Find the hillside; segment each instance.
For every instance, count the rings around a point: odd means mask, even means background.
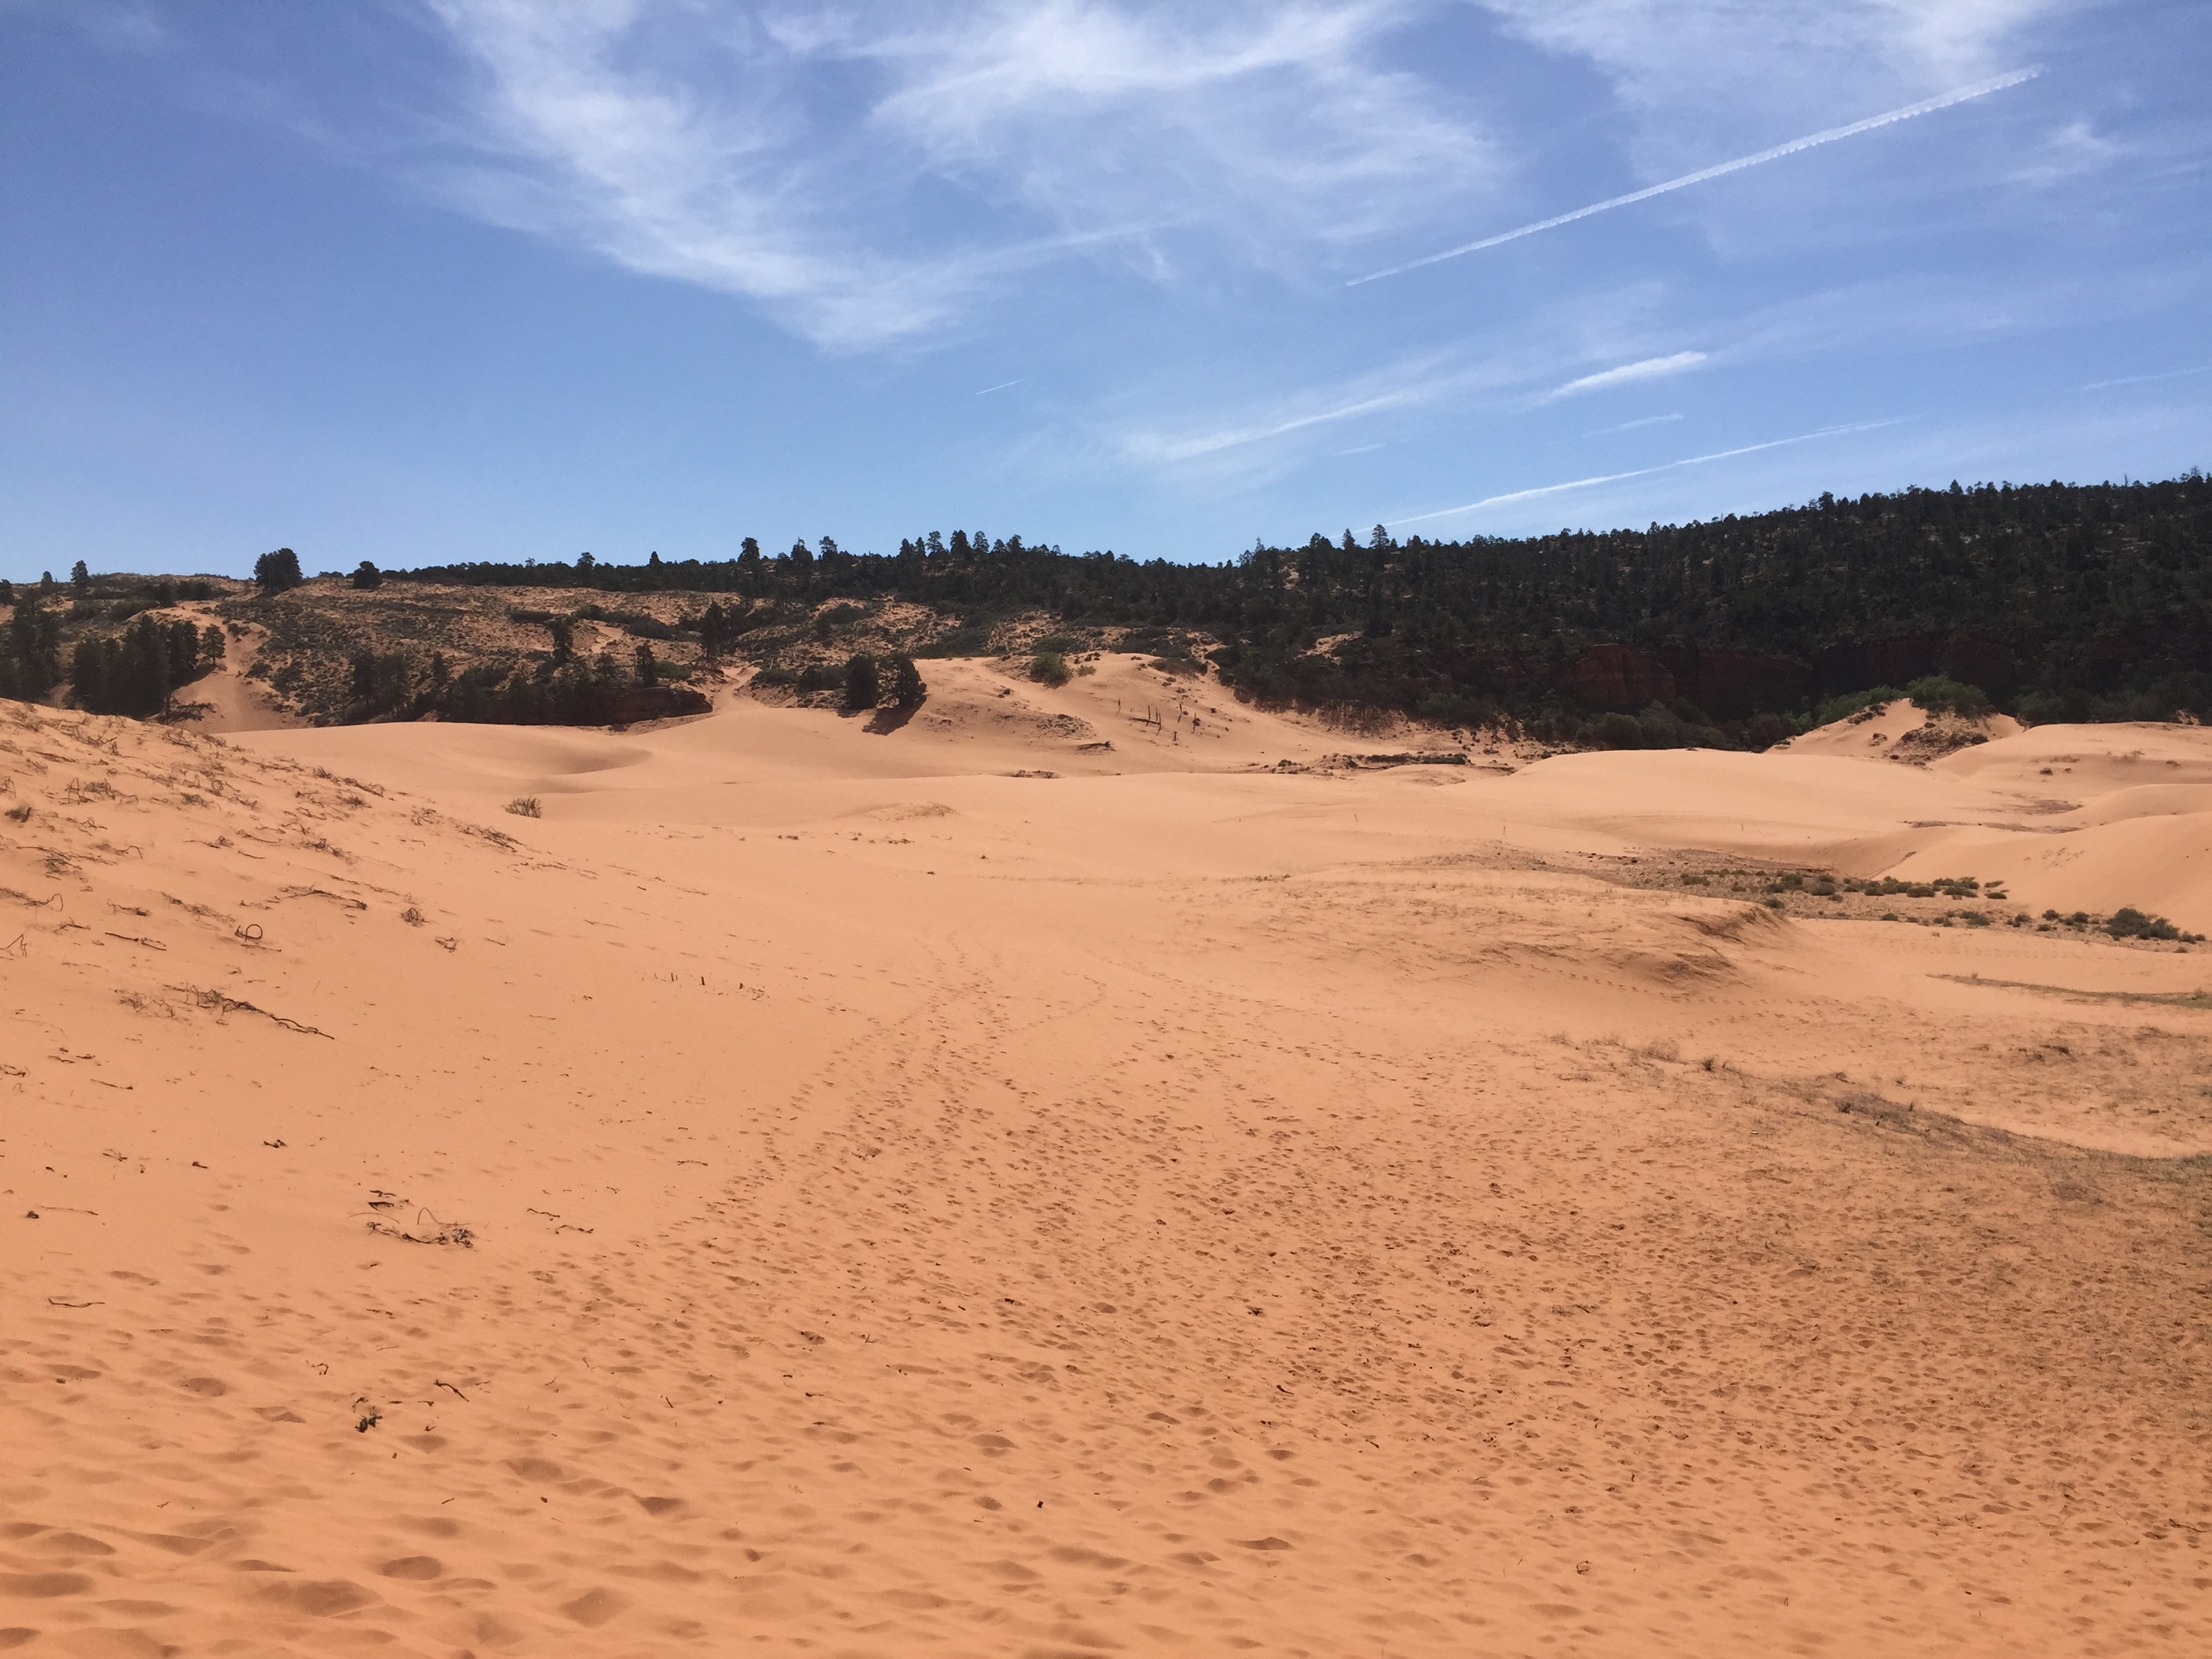
[[[732,560],[455,565],[323,578],[275,592],[214,580],[95,577],[69,590],[21,593],[0,660],[0,691],[39,699],[70,672],[81,639],[117,636],[149,608],[250,641],[272,708],[319,724],[420,717],[591,725],[677,708],[620,701],[628,690],[739,677],[834,700],[851,656],[959,656],[1111,647],[1212,662],[1231,692],[1260,703],[1316,709],[1352,726],[1408,719],[1469,731],[1491,727],[1565,747],[1764,747],[1924,680],[1944,681],[2028,723],[2212,717],[2212,482],[2194,474],[2161,483],[1973,487],[1836,500],[1713,523],[1463,543],[1314,536],[1303,548],[1260,547],[1222,564],[1141,562],[959,532],[906,539],[895,555],[853,554],[829,540],[765,557],[750,538]]]

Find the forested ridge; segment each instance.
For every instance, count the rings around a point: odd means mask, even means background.
[[[894,599],[924,606],[939,619],[908,647],[931,656],[987,651],[998,623],[1043,611],[1063,630],[1172,654],[1203,648],[1235,689],[1261,700],[1474,726],[1505,715],[1559,741],[1771,743],[1867,691],[1942,676],[2031,720],[2212,717],[2212,480],[2196,471],[2168,482],[1916,489],[1676,526],[1456,542],[1316,534],[1299,547],[1260,546],[1217,564],[1135,559],[963,531],[907,538],[895,553],[851,553],[830,538],[767,556],[751,538],[727,561],[479,562],[352,574],[353,588],[414,584],[700,596],[646,637],[695,636],[700,654],[775,657],[783,635]],[[43,696],[67,660],[46,602],[52,581],[21,593],[0,647],[0,693]],[[143,702],[137,681],[179,683],[190,669],[139,672],[125,661],[190,653],[142,628],[143,636],[81,653],[95,698]],[[356,690],[357,718],[392,718],[438,689],[435,658],[355,660],[354,679],[388,671],[405,696]],[[556,635],[540,662],[482,665],[478,680],[529,665],[532,696],[586,673]],[[256,565],[261,593],[320,610],[289,549]],[[143,584],[146,596],[108,605],[118,614],[158,601],[171,584]],[[574,617],[629,614],[548,598]],[[560,629],[562,617],[516,608],[508,614]],[[574,711],[532,704],[534,719],[578,718]],[[79,597],[68,615],[100,612],[101,604]],[[505,702],[465,717],[500,719]]]
[[[959,532],[909,538],[894,555],[849,554],[830,541],[765,558],[753,542],[730,561],[449,566],[404,573],[417,580],[733,593],[755,600],[899,596],[956,613],[977,629],[998,614],[1042,608],[1069,624],[1207,634],[1226,679],[1251,695],[1309,704],[1365,706],[1466,722],[1501,712],[1563,726],[1598,713],[1660,704],[1741,734],[1811,718],[1824,699],[1938,674],[1982,688],[2001,706],[2036,720],[2212,716],[2212,480],[2195,472],[2168,482],[1916,489],[1676,526],[1459,542],[1315,535],[1302,547],[1260,546],[1218,565],[1144,561]]]

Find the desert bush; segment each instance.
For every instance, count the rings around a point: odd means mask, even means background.
[[[1905,689],[1905,696],[1916,705],[1929,714],[1948,712],[1972,718],[1987,714],[1990,706],[1987,695],[1978,687],[1968,685],[1939,674],[1915,679]]]
[[[859,712],[872,709],[881,698],[881,681],[877,659],[870,653],[857,653],[847,662],[844,678],[844,703],[848,709]]]
[[[533,818],[541,817],[541,803],[537,797],[517,797],[507,803],[505,810],[511,814]]]
[[[2113,914],[2106,925],[2106,933],[2116,939],[2136,939],[2199,942],[2202,936],[2185,933],[2164,917],[2149,915],[2132,907],[2124,907]]]
[[[988,655],[992,648],[991,637],[993,624],[988,618],[979,619],[972,618],[916,651],[916,656],[927,658],[949,658]]]
[[[1814,711],[1812,723],[1814,726],[1828,725],[1863,711],[1877,712],[1888,703],[1906,697],[1907,692],[1893,687],[1880,686],[1865,690],[1828,697],[1821,702]]]
[[[1601,717],[1583,732],[1583,740],[1596,747],[1616,750],[1634,749],[1643,747],[1643,727],[1635,716],[1613,711]]]
[[[1054,688],[1065,685],[1073,675],[1064,655],[1058,652],[1039,651],[1032,659],[1029,672],[1030,679]]]

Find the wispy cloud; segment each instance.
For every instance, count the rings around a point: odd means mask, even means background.
[[[1136,431],[1124,438],[1121,447],[1129,459],[1152,464],[1186,462],[1361,416],[1432,401],[1444,391],[1444,383],[1431,380],[1382,392],[1321,409],[1249,423],[1208,427],[1179,432]]]
[[[1813,134],[1645,187],[1351,280],[1346,286],[1356,287],[1479,252],[1618,209],[1987,95],[2033,80],[2044,71],[2033,67],[2004,75],[1858,121]]]
[[[1637,478],[1644,477],[1796,445],[1897,425],[1910,416],[1831,427],[1808,433],[1680,459],[1652,466],[1493,495],[1459,507],[1387,519],[1382,522],[1392,527],[1434,520]]]
[[[462,118],[464,158],[441,178],[447,196],[485,218],[583,244],[629,268],[747,295],[808,337],[836,349],[879,345],[945,326],[1016,272],[1078,252],[1116,258],[1150,281],[1174,279],[1179,245],[1230,246],[1243,263],[1294,269],[1327,246],[1432,218],[1443,197],[1464,206],[1498,171],[1492,147],[1431,85],[1381,62],[1381,45],[1418,8],[1413,0],[1235,0],[1191,10],[1125,0],[1002,0],[979,7],[930,0],[895,7],[796,13],[729,0],[426,0],[477,71],[474,100]]]
[[[1624,385],[1670,376],[1695,368],[1707,360],[1707,354],[1696,350],[1685,350],[1668,356],[1645,359],[1581,377],[1561,386],[1547,395],[1552,400]]]
[[[1601,428],[1582,434],[1586,438],[1613,434],[1680,421],[1686,417],[1679,412],[1643,417]]]
[[[1611,81],[1622,104],[1650,118],[1641,141],[1646,163],[1662,167],[1746,119],[1837,116],[1892,97],[1901,102],[1995,73],[2037,25],[2061,14],[2088,9],[2100,0],[1476,0],[1521,38],[1554,53],[1584,60]]]
[[[2079,389],[2085,391],[2144,384],[2194,376],[2212,373],[2212,364],[2173,370],[2144,374],[2106,380],[2086,384]]]

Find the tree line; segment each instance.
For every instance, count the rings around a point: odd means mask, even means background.
[[[749,536],[731,559],[479,562],[356,572],[356,586],[409,581],[714,596],[693,623],[708,655],[732,649],[761,622],[833,600],[911,599],[954,620],[931,654],[981,649],[994,619],[1042,609],[1071,629],[1125,629],[1149,650],[1203,635],[1225,681],[1261,700],[1473,724],[1507,717],[1565,740],[1658,742],[1765,744],[1814,719],[1836,699],[1935,676],[1980,689],[1998,707],[2034,720],[2212,717],[2212,481],[2197,471],[2162,483],[1986,484],[1820,499],[1776,511],[1647,528],[1448,541],[1346,532],[1206,564],[1146,560],[962,531],[905,538],[895,553],[854,553],[828,538],[770,556]],[[35,599],[27,621],[20,604],[0,660],[0,688],[42,696],[59,676]],[[558,663],[525,695],[503,678],[500,694],[551,708],[589,705],[589,681]],[[281,549],[256,570],[270,592],[298,584],[297,556]]]
[[[1649,528],[1449,541],[1392,538],[1384,528],[1253,550],[1215,564],[1147,561],[959,532],[904,538],[896,554],[852,554],[830,539],[765,558],[752,538],[731,561],[470,564],[386,574],[404,580],[735,593],[753,600],[907,598],[961,617],[973,640],[993,617],[1042,608],[1067,624],[1211,635],[1224,679],[1261,698],[1471,722],[1506,715],[1580,737],[1605,713],[1632,714],[1668,740],[1771,741],[1838,696],[1936,675],[1980,687],[2001,707],[2039,721],[2212,715],[2212,484],[2197,471],[2163,483],[1985,484],[1820,499],[1776,511]]]

